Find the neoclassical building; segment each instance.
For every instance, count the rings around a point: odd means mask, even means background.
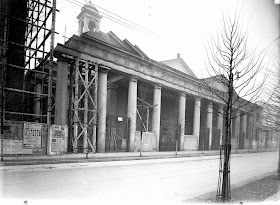
[[[218,149],[224,137],[223,102],[207,89],[204,82],[213,82],[216,78],[199,79],[179,55],[174,59],[158,62],[149,58],[141,49],[127,40],[121,40],[113,32],[105,33],[99,30],[102,17],[92,4],[88,3],[81,9],[81,13],[77,16],[79,24],[79,35],[74,35],[64,44],[58,44],[55,49],[54,54],[57,59],[57,68],[55,102],[55,118],[54,123],[58,125],[68,125],[69,129],[70,145],[74,152],[86,152],[90,149],[97,152],[120,151],[127,151],[132,152],[139,151],[141,138],[143,151],[174,151],[177,145],[178,150],[209,150]],[[232,122],[232,149],[248,149],[258,134],[259,127],[254,123],[258,120],[255,113],[247,113],[246,106],[235,111],[235,117]],[[226,92],[221,85],[217,85],[218,92]]]

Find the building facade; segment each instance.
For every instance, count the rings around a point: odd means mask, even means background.
[[[178,53],[175,59],[159,62],[152,60],[138,47],[130,43],[127,39],[123,40],[119,39],[113,32],[103,33],[100,29],[101,16],[93,5],[88,2],[82,9],[78,16],[79,26],[79,35],[74,35],[64,44],[58,44],[55,49],[55,56],[57,60],[57,66],[55,110],[55,124],[69,126],[69,135],[75,152],[86,152],[90,149],[97,152],[116,151],[127,151],[134,152],[140,150],[140,139],[142,138],[143,151],[170,151],[175,150],[177,145],[178,150],[209,150],[218,149],[223,140],[224,132],[223,108],[225,106],[221,100],[208,90],[204,84],[207,80],[198,79]],[[232,123],[232,149],[248,149],[256,137],[258,128],[255,122],[254,113],[247,113],[246,106],[235,111]],[[222,86],[219,92],[224,92]]]

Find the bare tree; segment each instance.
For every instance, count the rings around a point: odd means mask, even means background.
[[[262,92],[266,76],[259,80],[257,77],[263,67],[263,63],[265,55],[264,51],[258,54],[255,51],[251,52],[248,51],[248,38],[246,29],[243,29],[239,21],[239,14],[236,12],[234,17],[223,18],[220,31],[216,37],[211,37],[207,44],[207,62],[208,72],[213,77],[209,78],[203,79],[204,85],[213,97],[221,101],[224,107],[218,114],[223,116],[224,121],[225,139],[221,147],[223,152],[221,156],[220,172],[217,195],[217,199],[225,202],[230,200],[230,165],[231,143],[231,135],[232,120],[236,117],[241,116],[234,116],[234,113],[241,108],[246,108],[246,111],[250,113],[257,109],[260,109],[260,106],[256,104]]]
[[[280,133],[280,59],[279,52],[280,40],[279,36],[276,40],[276,46],[277,50],[274,52],[269,53],[270,59],[271,68],[268,76],[268,82],[266,86],[266,90],[265,95],[269,96],[269,100],[264,107],[263,116],[263,122],[266,127],[273,132],[279,133],[278,134],[277,139],[278,137],[278,146],[280,146],[279,131]],[[280,179],[280,148],[279,151],[278,172],[278,179]]]

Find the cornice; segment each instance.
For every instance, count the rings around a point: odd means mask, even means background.
[[[59,56],[59,53],[64,53],[71,56],[75,58],[80,58],[92,61],[92,62],[112,68],[128,74],[138,76],[141,78],[151,82],[161,84],[172,89],[188,93],[197,96],[202,95],[209,96],[205,98],[213,99],[213,96],[206,90],[200,88],[204,85],[198,80],[191,79],[188,75],[179,73],[174,71],[168,67],[159,65],[158,64],[145,59],[134,55],[110,45],[106,45],[106,43],[92,38],[82,38],[77,36],[73,36],[66,45],[58,44],[55,49],[55,56]],[[218,98],[215,101],[219,102]],[[89,39],[92,42],[88,42]]]

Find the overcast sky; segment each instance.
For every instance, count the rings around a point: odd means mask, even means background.
[[[205,77],[205,44],[210,35],[217,34],[223,16],[230,16],[237,8],[241,12],[240,23],[246,28],[248,25],[248,36],[250,48],[260,50],[270,45],[269,51],[275,54],[279,55],[278,44],[271,44],[280,34],[279,26],[280,22],[280,18],[279,13],[280,9],[280,5],[275,4],[274,0],[171,0],[92,0],[92,3],[100,7],[97,7],[101,14],[108,13],[100,8],[105,9],[134,23],[143,27],[141,30],[147,29],[144,32],[126,27],[110,20],[104,16],[100,24],[101,31],[106,32],[112,31],[121,39],[127,39],[133,44],[139,47],[151,58],[158,61],[167,60],[176,58],[178,52],[181,56],[198,77]],[[60,34],[56,36],[56,43],[64,43],[65,25],[66,27],[66,36],[70,37],[78,32],[78,23],[76,17],[80,12],[82,5],[76,2],[84,4],[88,1],[80,0],[57,0],[57,9],[61,10],[57,14],[56,31]]]

